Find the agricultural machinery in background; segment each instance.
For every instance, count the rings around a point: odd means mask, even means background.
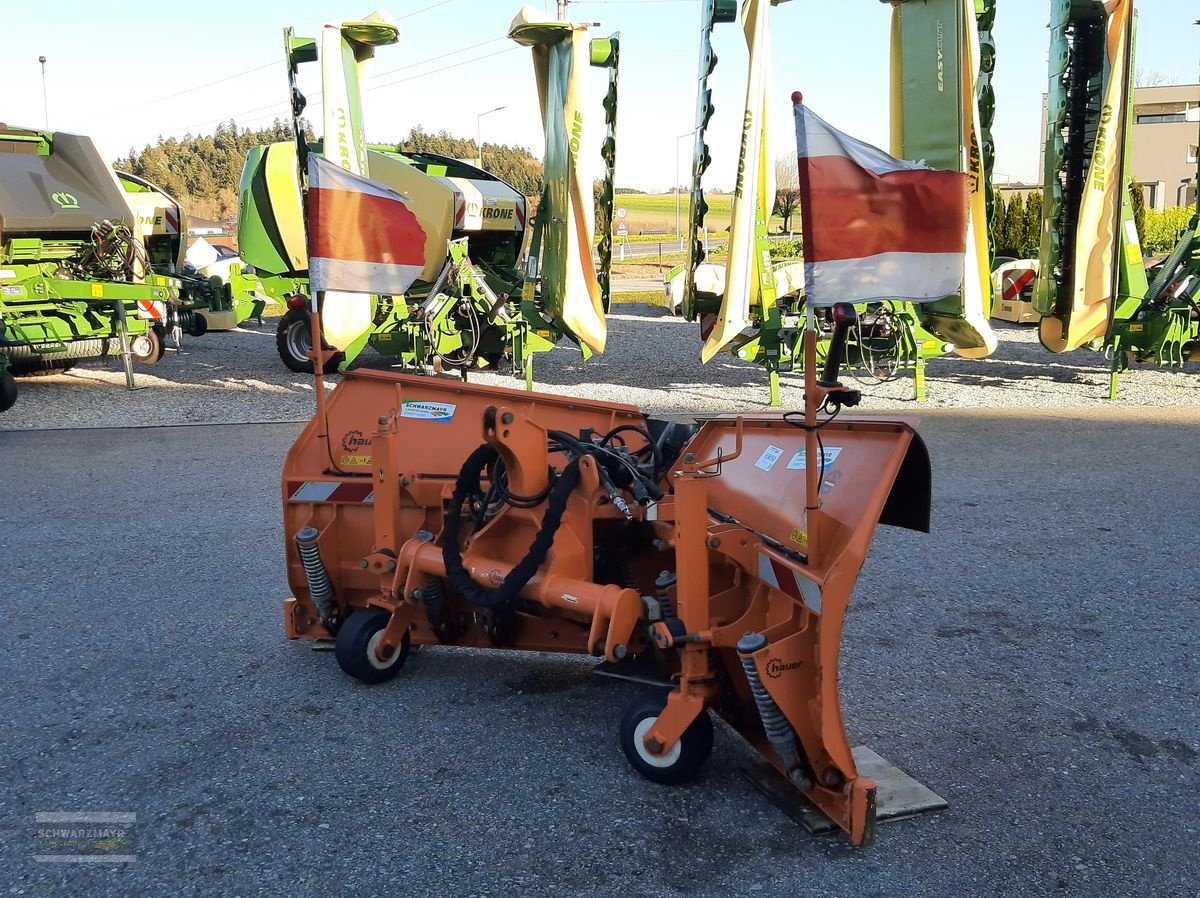
[[[144,247],[148,265],[155,273],[177,278],[182,284],[181,295],[188,308],[203,314],[209,331],[232,330],[247,319],[261,316],[265,306],[265,301],[244,294],[234,297],[228,285],[219,277],[207,277],[187,264],[187,217],[182,205],[163,190],[140,176],[118,170],[116,174],[134,217],[134,235]]]
[[[968,173],[970,192],[966,263],[960,293],[919,307],[906,302],[884,301],[859,305],[846,348],[846,367],[878,381],[906,368],[914,370],[916,399],[923,400],[925,360],[952,352],[971,358],[985,357],[995,349],[996,339],[987,320],[991,302],[989,216],[992,199],[990,181],[993,153],[990,132],[994,103],[990,82],[994,59],[991,30],[995,9],[993,0],[933,0],[893,4],[892,153],[901,158],[922,159],[935,168]],[[703,4],[688,266],[669,275],[668,289],[679,295],[682,315],[700,322],[706,362],[721,351],[761,364],[768,372],[771,406],[780,405],[779,373],[803,367],[801,349],[808,311],[804,298],[803,262],[771,264],[766,229],[776,194],[766,126],[768,105],[775,100],[768,85],[769,3],[752,0],[743,6],[743,21],[749,56],[743,139],[738,171],[728,252],[724,264],[706,262],[702,234],[707,206],[700,182],[711,161],[705,135],[714,110],[708,80],[716,66],[711,37],[716,24],[737,20],[736,0],[706,0]],[[819,364],[828,354],[835,325],[830,309],[817,309]],[[920,64],[926,57],[940,60],[937,69]]]
[[[591,181],[582,171],[582,96],[589,64],[609,70],[608,92],[604,102],[608,132],[600,152],[606,168],[605,204],[612,207],[619,38],[588,39],[584,27],[564,22],[543,22],[527,10],[513,22],[509,37],[533,50],[546,133],[545,185],[527,235],[527,199],[500,178],[461,160],[429,153],[406,153],[364,141],[359,79],[376,48],[397,41],[396,27],[380,20],[326,25],[319,40],[284,33],[296,134],[305,101],[296,84],[299,65],[320,59],[324,99],[324,140],[300,147],[283,143],[254,148],[247,159],[240,186],[239,246],[249,269],[232,274],[233,291],[287,304],[277,335],[278,354],[293,371],[312,371],[306,236],[297,156],[314,151],[405,195],[426,236],[425,268],[406,296],[325,294],[321,310],[324,346],[330,350],[328,369],[349,366],[367,345],[413,371],[509,370],[532,386],[534,354],[551,349],[564,335],[579,344],[585,356],[604,350],[612,238],[602,241],[600,269],[592,263],[593,209]]]
[[[1148,280],[1130,199],[1129,169],[1133,115],[1135,16],[1133,1],[1105,2],[1052,3],[1051,37],[1041,246],[1032,306],[1040,317],[1039,338],[1048,351],[1059,353],[1083,347],[1103,352],[1111,359],[1109,399],[1117,399],[1119,374],[1134,361],[1175,368],[1200,357],[1200,195],[1191,221],[1169,255]]]
[[[89,138],[71,134],[0,126],[0,321],[0,353],[6,357],[9,373],[20,376],[68,369],[80,359],[121,354],[126,344],[134,361],[151,366],[162,356],[165,338],[175,329],[199,337],[207,328],[203,315],[191,309],[181,279],[156,272],[135,232],[131,210],[114,172],[105,164]]]

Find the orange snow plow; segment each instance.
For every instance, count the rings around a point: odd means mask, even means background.
[[[394,677],[414,644],[586,653],[602,658],[609,669],[654,669],[666,689],[629,707],[620,725],[620,742],[632,766],[650,780],[674,785],[693,776],[712,749],[711,710],[727,720],[791,785],[860,845],[874,836],[876,783],[858,772],[843,721],[838,686],[839,646],[850,595],[878,523],[928,531],[931,470],[924,444],[906,421],[836,418],[859,395],[837,383],[838,351],[818,381],[811,357],[805,414],[709,418],[695,425],[653,420],[633,407],[370,370],[350,371],[291,448],[282,477],[288,577],[293,597],[284,602],[288,637],[333,640],[341,669],[367,683]]]

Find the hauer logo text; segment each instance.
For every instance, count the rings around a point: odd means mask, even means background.
[[[363,449],[369,447],[371,442],[369,438],[365,437],[361,431],[354,430],[347,433],[342,440],[342,447],[344,451],[352,453],[359,449]]]
[[[803,661],[797,661],[789,663],[785,663],[777,658],[772,658],[767,661],[765,668],[768,677],[775,679],[780,677],[786,672],[796,669],[802,666]]]

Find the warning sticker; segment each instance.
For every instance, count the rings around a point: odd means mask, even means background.
[[[442,403],[420,400],[404,400],[399,417],[431,421],[450,422],[454,415],[456,408],[455,404]]]
[[[768,445],[754,465],[760,469],[766,471],[770,471],[782,455],[784,450],[782,448],[772,445]]]
[[[796,451],[787,466],[788,470],[806,470],[806,450],[802,448]],[[824,467],[829,467],[837,458],[842,450],[840,447],[830,447],[824,449],[822,462]]]
[[[340,458],[340,464],[343,466],[371,466],[373,463],[373,458],[371,455],[349,454],[343,454]]]

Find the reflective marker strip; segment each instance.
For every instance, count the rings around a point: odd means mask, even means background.
[[[1016,298],[1035,277],[1036,273],[1030,269],[1026,269],[1021,271],[1018,275],[1010,277],[1005,286],[1003,292],[1003,298],[1009,300]]]
[[[165,306],[161,303],[150,300],[137,300],[138,309],[137,314],[138,319],[161,321],[164,316]]]
[[[289,502],[320,502],[366,504],[374,504],[373,489],[370,483],[347,483],[331,481],[288,482]]]
[[[759,578],[774,588],[795,599],[803,601],[806,606],[815,613],[821,614],[821,595],[819,586],[765,553],[760,551],[759,556],[758,574]]]
[[[167,232],[173,234],[179,233],[179,214],[177,210],[173,209],[168,209],[164,211],[164,216]]]

